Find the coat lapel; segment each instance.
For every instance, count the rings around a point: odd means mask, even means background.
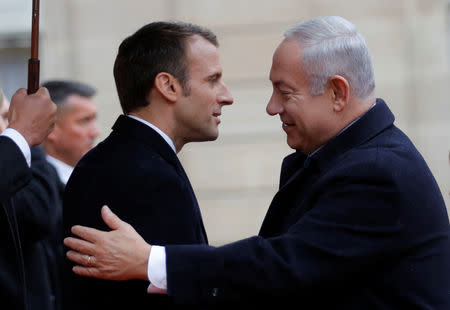
[[[190,182],[176,154],[160,134],[145,124],[124,115],[120,115],[112,128],[114,133],[123,135],[127,135],[131,139],[139,140],[141,143],[149,145],[154,150],[163,158],[174,167],[179,175],[184,181],[191,195],[192,200],[194,203],[195,209],[203,238],[206,244],[207,242],[207,237],[197,199]]]

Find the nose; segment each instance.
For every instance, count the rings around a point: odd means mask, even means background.
[[[223,82],[222,84],[222,91],[220,92],[218,100],[220,104],[225,105],[229,105],[233,104],[234,100],[231,93],[227,87]]]
[[[279,114],[280,114],[283,112],[283,108],[281,104],[280,105],[276,98],[275,93],[272,93],[272,95],[266,107],[266,111],[269,115],[273,116]]]

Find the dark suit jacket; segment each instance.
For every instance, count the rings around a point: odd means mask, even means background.
[[[15,143],[7,137],[0,136],[0,208],[0,234],[1,238],[0,245],[0,295],[1,307],[5,309],[26,309],[26,305],[24,301],[27,295],[26,288],[23,255],[20,242],[18,226],[14,208],[10,200],[11,196],[21,188],[27,184],[31,178],[31,170],[28,166],[22,153]]]
[[[314,155],[308,158],[300,153],[292,154],[284,160],[281,175],[280,189],[273,199],[263,223],[259,235],[217,248],[202,246],[166,246],[168,293],[181,302],[196,302],[205,300],[212,294],[229,301],[232,296],[244,301],[282,306],[291,303],[303,309],[450,309],[450,277],[449,222],[443,199],[435,180],[422,157],[407,137],[393,125],[394,117],[384,102],[378,98],[377,104],[353,125],[330,141]]]
[[[63,253],[62,248],[62,199],[59,192],[59,180],[55,169],[46,161],[45,154],[40,147],[32,147],[31,152],[31,168],[33,177],[29,184],[16,193],[12,198],[18,222],[26,272],[26,280],[28,289],[29,309],[44,310],[60,309],[59,304],[60,276]]]
[[[70,235],[70,227],[76,224],[86,225],[104,230],[108,229],[101,218],[100,210],[105,203],[120,217],[131,224],[147,242],[158,245],[175,244],[203,244],[207,241],[198,204],[188,179],[175,153],[159,134],[145,124],[125,116],[120,116],[113,127],[112,134],[81,159],[71,176],[65,190],[63,218],[65,235]],[[148,281],[136,281],[117,282],[85,278],[80,277],[72,273],[71,268],[73,264],[67,261],[64,268],[64,309],[128,309],[169,307],[171,301],[166,295],[157,296],[147,294]]]

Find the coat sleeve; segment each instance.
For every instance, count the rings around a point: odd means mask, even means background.
[[[34,146],[31,150],[32,158],[32,162],[31,169],[33,177],[29,183],[15,194],[12,199],[20,227],[24,235],[24,239],[30,242],[44,238],[54,233],[61,221],[62,215],[61,198],[58,189],[58,177],[55,171],[46,160],[44,151]]]
[[[31,178],[31,170],[28,166],[24,157],[17,145],[9,138],[0,136],[0,152],[1,156],[0,165],[0,202],[3,202],[8,199],[21,188],[26,185]]]
[[[391,177],[391,173],[374,165],[352,169],[344,169],[327,178],[326,182],[319,185],[308,193],[308,211],[294,222],[285,233],[269,238],[256,236],[216,248],[204,246],[167,246],[166,251],[167,255],[168,293],[180,302],[196,302],[205,300],[217,290],[225,292],[232,291],[242,296],[290,296],[308,293],[316,285],[327,283],[338,285],[340,281],[357,281],[358,277],[367,275],[376,264],[382,264],[407,247],[412,246],[405,225],[407,220],[397,186]],[[422,238],[435,238],[430,234]]]

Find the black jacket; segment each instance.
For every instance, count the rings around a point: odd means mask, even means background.
[[[226,301],[250,302],[252,306],[273,304],[277,308],[289,308],[291,304],[300,309],[366,309],[383,310],[406,309],[450,309],[450,261],[449,220],[441,192],[425,161],[407,137],[393,125],[394,117],[384,102],[378,98],[376,105],[346,130],[328,142],[316,153],[309,157],[297,152],[289,156],[283,162],[279,190],[273,199],[258,235],[217,248],[202,246],[187,247],[174,245],[166,247],[169,295],[181,302],[202,302],[214,295]]]
[[[125,116],[120,116],[113,127],[112,134],[81,159],[71,176],[65,190],[63,218],[65,236],[70,235],[71,225],[80,224],[104,230],[108,229],[101,218],[100,210],[105,203],[122,219],[130,223],[147,242],[158,245],[175,244],[205,244],[207,240],[196,198],[186,175],[175,153],[159,134],[145,124]],[[138,309],[145,308],[166,309],[171,307],[171,302],[167,296],[147,295],[148,281],[137,280],[124,282],[118,282],[79,277],[71,271],[73,264],[66,260],[64,267],[64,310],[77,309]]]
[[[27,184],[31,178],[31,170],[28,166],[22,153],[15,143],[7,137],[0,136],[0,234],[1,238],[0,243],[0,293],[1,307],[4,309],[28,309],[25,302],[27,294],[25,278],[25,272],[22,249],[20,242],[17,220],[13,206],[10,200],[11,196],[21,188]]]
[[[55,310],[60,309],[60,277],[63,254],[62,243],[62,198],[59,191],[59,179],[55,169],[46,161],[45,154],[40,147],[32,147],[31,152],[31,168],[33,177],[29,184],[16,193],[12,199],[16,211],[25,265],[29,304],[31,310]]]

